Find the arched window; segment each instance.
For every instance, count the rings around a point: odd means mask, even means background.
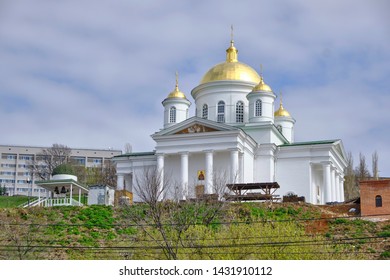
[[[224,123],[225,121],[225,103],[223,101],[219,101],[218,103],[217,112],[217,122]]]
[[[257,101],[256,99],[255,106],[255,116],[257,117],[262,116],[262,102],[259,98]]]
[[[376,207],[382,207],[382,197],[379,195],[378,194],[375,198],[375,203]]]
[[[176,123],[176,109],[173,105],[170,109],[169,116],[169,122],[172,123]]]
[[[277,125],[277,130],[281,133],[283,133],[283,129],[281,125]]]
[[[202,118],[204,119],[208,119],[208,105],[206,104],[204,104],[202,110]]]
[[[244,121],[244,106],[243,102],[240,101],[236,103],[236,123],[243,123]]]

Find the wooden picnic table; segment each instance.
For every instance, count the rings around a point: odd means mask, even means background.
[[[278,188],[281,188],[277,182],[266,182],[264,183],[245,183],[227,184],[227,188],[233,193],[231,194],[226,194],[225,197],[226,200],[235,201],[243,201],[266,200],[280,200],[279,196],[274,194]]]

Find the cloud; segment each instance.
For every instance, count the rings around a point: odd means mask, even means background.
[[[358,154],[362,150],[368,157],[374,150],[378,150],[382,174],[390,176],[389,150],[386,145],[389,141],[388,122],[389,86],[387,80],[390,70],[390,36],[390,21],[387,15],[389,4],[386,0],[364,1],[255,1],[209,1],[75,1],[21,1],[0,2],[0,118],[3,130],[2,144],[47,145],[57,142],[76,147],[114,148],[121,149],[129,141],[136,151],[152,150],[155,146],[149,136],[163,126],[163,110],[161,102],[174,88],[175,72],[179,70],[179,87],[191,99],[190,93],[209,68],[225,59],[225,51],[230,39],[230,25],[234,24],[234,40],[239,52],[239,60],[248,64],[257,70],[263,65],[265,81],[278,93],[283,90],[285,106],[296,119],[296,140],[343,139],[346,149]]]

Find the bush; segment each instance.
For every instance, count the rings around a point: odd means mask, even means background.
[[[67,164],[62,164],[56,167],[55,167],[52,173],[53,176],[59,174],[65,174],[72,175],[76,175],[74,169],[71,165]]]

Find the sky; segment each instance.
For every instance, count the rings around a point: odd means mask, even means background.
[[[238,60],[259,71],[262,64],[264,80],[277,95],[283,92],[283,105],[295,119],[295,141],[342,139],[346,153],[351,152],[356,166],[361,152],[371,169],[371,154],[378,152],[380,176],[390,176],[390,16],[390,2],[386,0],[331,0],[323,1],[251,0],[233,1],[199,0],[195,1],[69,0],[0,0],[0,144],[9,145],[50,146],[56,142],[74,148],[87,148],[124,150],[126,144],[130,143],[134,152],[153,151],[155,142],[149,136],[163,128],[163,107],[161,103],[175,87],[175,71],[179,76],[179,88],[193,104],[191,90],[198,85],[203,76],[212,66],[225,60],[225,52],[229,44],[233,24],[235,45],[239,52]],[[189,114],[194,115],[193,105]]]

